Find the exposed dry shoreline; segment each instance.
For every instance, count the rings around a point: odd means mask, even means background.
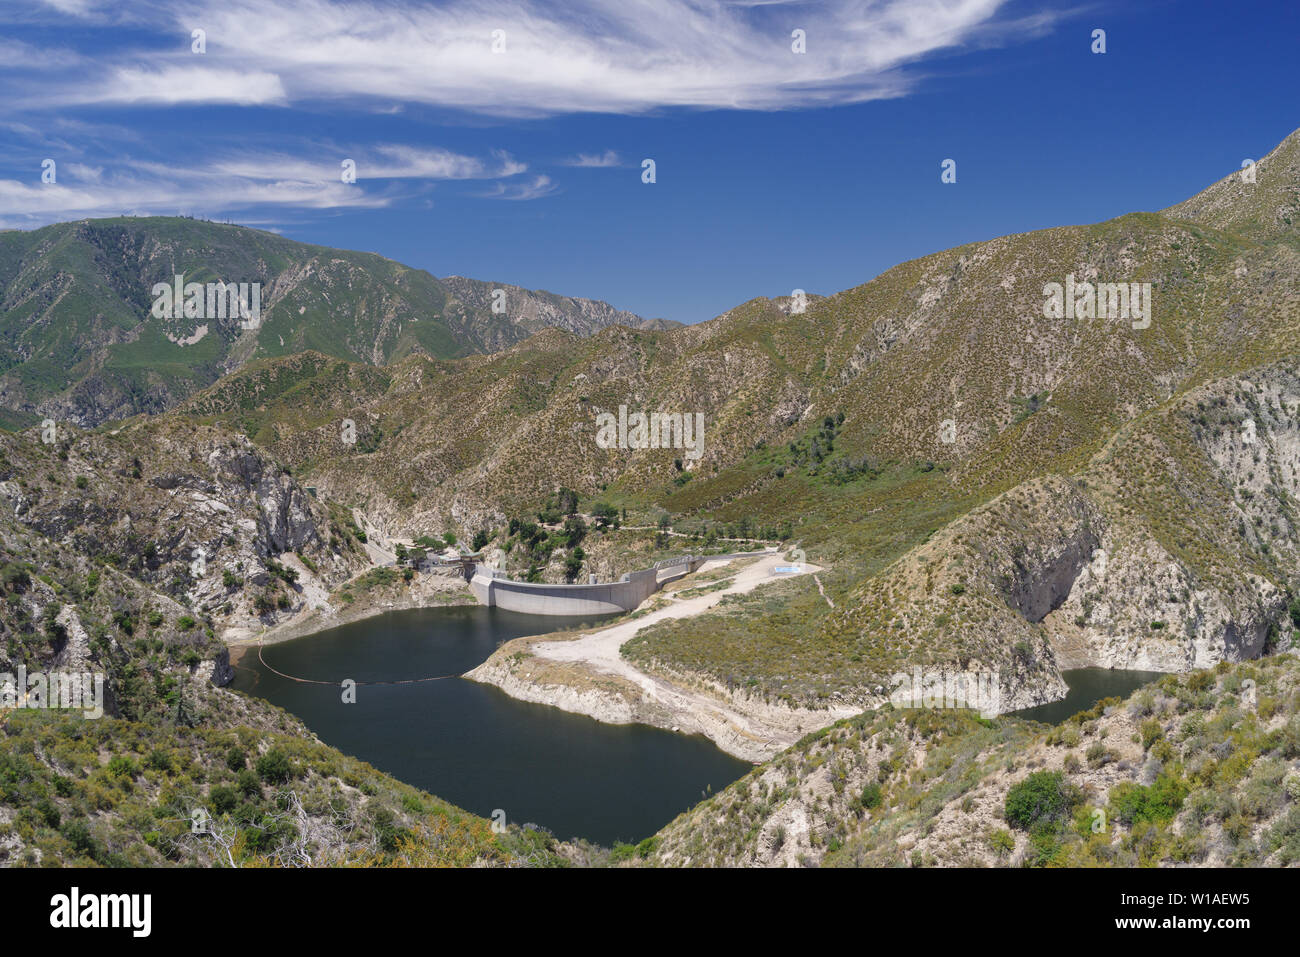
[[[754,560],[709,562],[696,574],[722,573],[726,587],[684,599],[667,590],[652,597],[635,617],[627,616],[610,625],[581,631],[526,636],[508,642],[464,677],[497,687],[517,699],[551,706],[613,724],[643,723],[668,730],[706,735],[721,749],[741,759],[760,762],[785,749],[805,735],[860,710],[846,705],[820,710],[790,708],[729,690],[700,675],[646,673],[621,657],[619,648],[642,628],[664,619],[692,617],[710,610],[727,595],[744,593],[776,578],[772,568],[789,562],[777,553]],[[290,620],[260,632],[226,633],[232,665],[260,644],[276,644],[396,610],[478,604],[462,578],[426,575],[409,585],[376,591],[338,609],[326,603],[309,607]],[[806,565],[798,575],[809,575],[821,569]]]
[[[705,734],[722,750],[748,761],[764,761],[805,735],[860,710],[846,705],[821,710],[793,709],[730,691],[702,676],[649,674],[621,657],[620,648],[640,630],[658,621],[700,615],[731,594],[741,594],[775,579],[773,568],[790,563],[778,554],[736,566],[725,588],[683,599],[662,592],[648,603],[652,610],[637,617],[623,619],[608,626],[577,633],[524,637],[507,643],[465,677],[498,687],[515,698],[556,707],[612,724],[643,723],[675,731]],[[710,572],[729,563],[707,563],[699,572]],[[806,565],[799,574],[809,574],[821,569]]]

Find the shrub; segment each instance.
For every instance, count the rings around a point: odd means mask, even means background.
[[[1089,768],[1098,768],[1114,760],[1116,755],[1099,740],[1090,745],[1085,754]]]
[[[882,789],[879,783],[873,782],[864,788],[860,799],[861,807],[868,809],[876,808],[882,804],[883,797]]]
[[[1006,857],[1014,850],[1015,840],[1012,834],[1007,829],[999,829],[992,832],[989,836],[989,845],[997,856]]]
[[[234,788],[227,786],[217,786],[210,789],[209,798],[214,812],[218,814],[229,813],[238,805],[240,795]]]
[[[130,757],[119,755],[111,758],[107,765],[107,772],[111,777],[123,779],[129,779],[134,777],[137,771],[134,761]]]
[[[1292,772],[1287,774],[1284,780],[1284,792],[1289,799],[1294,802],[1300,802],[1300,773]]]
[[[98,848],[85,821],[79,818],[75,818],[65,822],[61,829],[62,835],[72,846],[77,853],[94,859],[99,853]]]
[[[1077,790],[1067,783],[1062,772],[1039,771],[1032,773],[1009,790],[1005,802],[1005,818],[1012,826],[1022,830],[1029,830],[1062,823],[1068,819],[1074,805],[1079,801]]]
[[[247,797],[261,797],[261,784],[258,776],[253,770],[245,769],[238,773],[236,782],[240,793]]]
[[[262,780],[272,784],[279,784],[288,781],[292,774],[292,768],[290,760],[283,751],[273,748],[259,758],[256,763],[257,774]]]
[[[1109,801],[1112,816],[1131,828],[1135,823],[1146,822],[1158,823],[1170,820],[1178,813],[1189,790],[1187,783],[1179,777],[1169,774],[1162,774],[1150,787],[1123,781],[1110,790]]]
[[[634,845],[626,843],[618,842],[613,847],[610,853],[609,860],[609,864],[616,864],[631,859],[635,854],[637,849]]]
[[[154,770],[165,772],[172,770],[172,760],[170,755],[167,751],[160,748],[154,748],[149,754],[147,760],[147,766]]]
[[[1139,729],[1141,738],[1141,743],[1144,750],[1149,750],[1154,743],[1162,737],[1164,733],[1159,721],[1153,718],[1142,722]]]

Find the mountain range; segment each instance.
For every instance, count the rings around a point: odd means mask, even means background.
[[[990,836],[977,848],[935,838],[916,809],[930,808],[943,828],[969,811],[948,769],[977,767],[988,809],[1006,800],[1030,766],[1087,778],[1094,798],[1123,784],[1180,794],[1170,813],[1126,821],[1155,829],[1155,863],[1261,860],[1292,846],[1286,807],[1249,805],[1249,791],[1293,760],[1295,682],[1288,662],[1300,616],[1300,130],[1255,165],[1166,210],[976,242],[901,264],[862,285],[800,304],[760,296],[696,326],[647,321],[602,303],[412,270],[374,255],[328,250],[237,227],[174,219],[97,220],[0,235],[1,404],[14,431],[0,435],[3,549],[20,587],[0,612],[10,659],[109,661],[122,717],[154,728],[167,718],[148,688],[179,680],[219,711],[226,640],[364,605],[368,594],[416,603],[418,586],[378,566],[398,543],[447,536],[500,552],[511,572],[551,582],[617,574],[727,537],[799,549],[824,571],[732,598],[707,615],[648,627],[622,649],[625,658],[655,678],[701,689],[743,713],[795,712],[826,728],[787,751],[756,743],[764,767],[668,827],[645,857],[659,863],[897,863],[895,835],[913,863],[1133,862],[1143,849],[1083,854],[1057,830],[1049,847],[1027,833]],[[899,716],[887,702],[890,676],[912,668],[1000,674],[1004,712],[1062,697],[1062,670],[1086,665],[1172,672],[1169,682],[1050,733],[1011,719]],[[149,291],[179,273],[189,282],[263,282],[258,328],[154,317]],[[608,448],[596,440],[598,418],[621,411],[703,415],[705,440],[698,460],[677,448]],[[646,710],[637,687],[566,696],[591,676],[550,670],[546,693],[578,710],[617,703],[640,720],[675,726],[680,717]],[[583,516],[618,514],[620,527],[589,528],[580,550],[556,528],[569,495]],[[1230,731],[1244,677],[1270,689],[1241,737]],[[508,644],[488,662],[501,673],[543,672],[524,644]],[[1140,744],[1083,771],[1104,731]],[[917,756],[937,734],[956,762],[929,772]],[[1232,806],[1196,807],[1196,830],[1184,826],[1199,792]],[[192,574],[197,548],[217,573]],[[845,725],[831,709],[863,712]],[[1225,772],[1235,746],[1245,765]]]
[[[453,277],[443,280],[376,255],[309,245],[245,227],[182,218],[128,217],[75,222],[0,234],[0,411],[4,423],[18,428],[49,416],[90,427],[136,414],[165,411],[190,394],[257,357],[290,355],[310,348],[351,361],[384,365],[411,354],[447,358],[500,350],[552,325],[585,335],[616,322],[637,326],[648,321],[602,302]],[[178,282],[258,285],[259,322],[242,324],[232,316],[156,316],[154,286]]]

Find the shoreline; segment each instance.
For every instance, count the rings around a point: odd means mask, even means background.
[[[822,569],[807,564],[798,572],[775,576],[774,567],[790,563],[778,554],[743,563],[726,579],[728,586],[684,599],[663,591],[647,603],[650,611],[575,635],[521,637],[505,644],[464,677],[495,686],[516,699],[548,705],[612,724],[642,723],[676,732],[705,735],[720,749],[736,757],[756,763],[767,760],[806,735],[862,710],[848,705],[818,710],[790,708],[729,691],[705,676],[649,674],[620,656],[621,647],[644,627],[666,619],[694,617],[709,610],[728,595],[743,594],[766,582],[811,575]],[[730,561],[705,564],[699,571],[712,571],[732,565]]]
[[[458,574],[453,580],[444,575],[421,583],[419,593],[413,594],[415,587],[406,585],[404,594],[386,594],[373,596],[370,600],[358,600],[337,610],[329,605],[305,608],[291,619],[255,632],[244,629],[230,629],[221,637],[229,652],[231,666],[236,665],[250,649],[312,636],[334,628],[376,617],[388,612],[444,607],[478,607],[479,603],[462,578]]]
[[[576,632],[543,632],[510,640],[461,677],[497,688],[517,700],[547,705],[609,724],[643,724],[674,732],[704,735],[728,755],[756,763],[765,761],[814,731],[859,712],[860,708],[843,705],[818,710],[793,708],[730,691],[703,675],[646,672],[621,657],[619,648],[643,628],[665,619],[690,618],[707,612],[729,595],[746,593],[768,582],[815,575],[821,567],[804,564],[799,572],[776,574],[773,568],[790,564],[780,553],[757,557],[706,562],[684,587],[660,590],[624,617]],[[425,581],[416,595],[408,586],[403,594],[383,593],[336,610],[328,605],[305,609],[292,619],[261,631],[223,637],[233,669],[250,650],[312,635],[394,611],[442,607],[482,607],[462,578]],[[682,599],[676,594],[700,587],[695,575],[706,572],[727,585]]]

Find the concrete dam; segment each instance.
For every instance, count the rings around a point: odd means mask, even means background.
[[[520,582],[505,577],[504,573],[481,564],[477,565],[470,580],[470,587],[481,604],[523,613],[540,615],[573,616],[620,613],[633,610],[664,584],[682,577],[698,569],[704,562],[721,556],[689,556],[666,560],[648,569],[625,574],[618,582],[579,584],[555,584]]]

